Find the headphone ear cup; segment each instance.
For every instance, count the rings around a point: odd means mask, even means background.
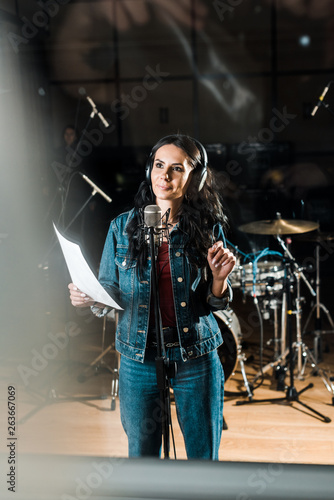
[[[198,192],[201,191],[204,186],[207,176],[207,168],[205,167],[203,167],[200,176],[198,187]]]
[[[145,169],[145,179],[148,185],[151,187],[151,180],[152,162],[152,153],[151,153],[147,161]]]
[[[193,139],[193,140],[197,147],[200,152],[201,158],[201,167],[200,165],[201,170],[199,176],[198,189],[197,187],[199,193],[201,190],[204,186],[207,176],[207,171],[208,159],[207,152],[202,143],[195,139]]]

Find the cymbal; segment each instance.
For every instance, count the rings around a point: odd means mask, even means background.
[[[332,232],[317,232],[305,235],[297,236],[294,241],[310,242],[321,243],[332,241],[334,240],[334,233]]]
[[[256,234],[269,235],[292,234],[298,234],[307,232],[312,231],[318,228],[319,224],[315,222],[311,221],[297,220],[286,220],[279,218],[273,220],[269,220],[257,221],[242,225],[237,228],[243,232]]]

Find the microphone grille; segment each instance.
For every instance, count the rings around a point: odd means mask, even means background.
[[[157,205],[149,205],[144,208],[144,220],[145,224],[149,227],[161,227],[162,225],[161,221],[162,217],[162,213],[161,208]]]

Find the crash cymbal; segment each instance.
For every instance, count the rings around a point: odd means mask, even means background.
[[[296,234],[304,233],[315,230],[319,227],[318,223],[312,221],[294,220],[285,220],[278,217],[277,219],[269,220],[257,221],[242,225],[237,228],[243,232],[256,234],[269,235]]]

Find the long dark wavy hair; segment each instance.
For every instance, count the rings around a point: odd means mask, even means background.
[[[207,166],[207,176],[203,188],[198,190],[202,168],[202,155],[195,142],[190,136],[175,134],[160,139],[152,149],[148,162],[151,170],[157,150],[166,144],[172,144],[183,150],[186,154],[189,162],[193,167],[193,175],[179,212],[179,227],[187,236],[184,250],[192,265],[197,269],[207,264],[207,252],[213,243],[213,227],[219,222],[224,229],[227,225],[227,218],[224,213],[221,197],[217,189],[213,171]],[[145,238],[142,228],[142,210],[148,205],[157,203],[150,183],[145,180],[140,185],[134,200],[134,215],[127,227],[127,232],[129,239],[129,248],[128,253],[131,261],[137,260],[137,270],[141,270],[146,264],[148,253],[148,246],[145,242]]]

